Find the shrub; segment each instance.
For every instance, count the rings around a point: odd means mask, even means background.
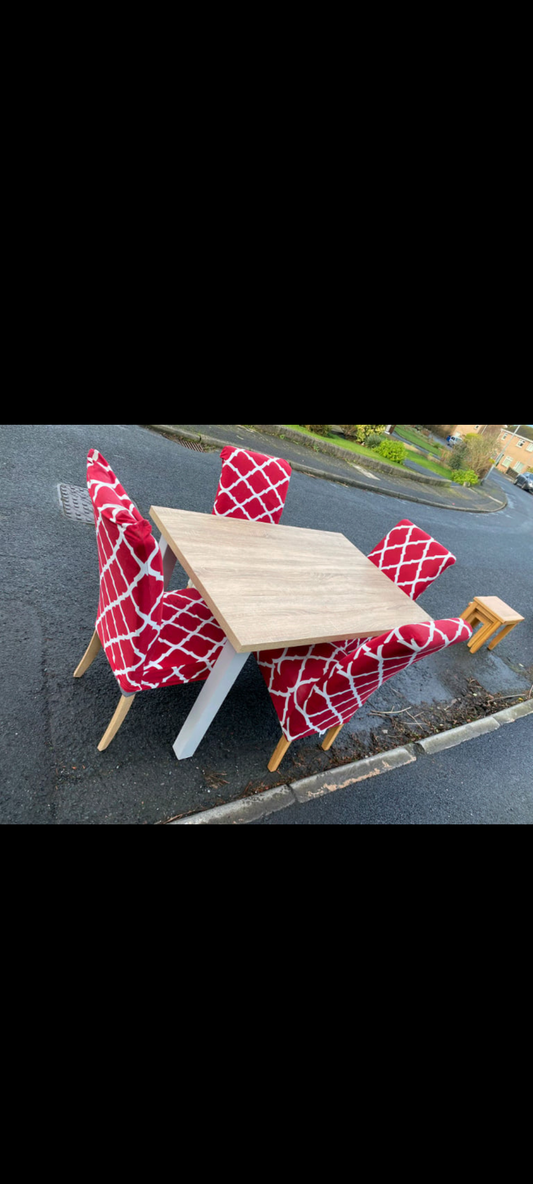
[[[455,426],[457,425],[420,425],[428,429],[436,434],[436,435],[446,439],[448,435],[454,434]]]
[[[351,438],[355,439],[358,443],[362,444],[366,443],[368,436],[372,433],[378,433],[384,430],[386,425],[340,425],[344,433]]]
[[[470,486],[472,486],[478,483],[478,476],[472,469],[465,470],[461,469],[457,469],[452,472],[451,477],[452,481]]]
[[[447,463],[452,470],[459,470],[466,467],[468,446],[466,442],[462,441],[457,444],[449,451]]]
[[[370,432],[365,441],[366,446],[371,448],[378,447],[384,439],[386,440],[389,438],[386,433]]]
[[[376,450],[378,454],[385,459],[402,464],[408,451],[403,442],[390,439],[383,439]]]
[[[473,470],[481,480],[490,470],[495,449],[497,450],[497,437],[496,430],[491,427],[481,434],[469,433],[466,438],[467,450],[464,467]]]
[[[331,425],[299,425],[305,427],[309,431],[325,436],[329,435],[331,431]]]

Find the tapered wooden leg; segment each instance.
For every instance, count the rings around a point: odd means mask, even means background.
[[[476,653],[489,638],[493,633],[495,627],[493,621],[480,628],[478,632],[474,635],[474,639],[467,643],[469,649],[472,654]]]
[[[488,650],[493,650],[499,643],[515,626],[516,622],[512,622],[514,623],[507,624],[488,645]]]
[[[135,698],[135,694],[125,696],[123,693],[120,700],[117,708],[102,738],[97,747],[99,752],[105,750],[117,732],[126,716]]]
[[[74,677],[78,678],[81,677],[92,663],[102,646],[102,644],[95,629],[88,647],[78,666],[74,672]]]
[[[321,748],[326,751],[330,748],[344,724],[343,723],[332,726],[327,732],[321,745]]]
[[[475,604],[472,600],[467,607],[460,615],[461,618],[470,623],[470,621],[473,616],[475,612]]]
[[[276,771],[291,742],[283,735],[282,735],[267,766],[270,772]]]

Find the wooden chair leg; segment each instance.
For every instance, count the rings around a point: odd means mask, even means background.
[[[102,644],[96,631],[95,630],[86,651],[76,669],[73,676],[77,678],[81,677],[92,663],[102,646]]]
[[[325,752],[330,748],[340,731],[344,725],[343,723],[333,726],[328,730],[321,745],[321,747]]]
[[[125,696],[123,693],[120,700],[117,708],[108,726],[97,747],[99,752],[105,750],[117,732],[126,716],[135,698],[135,694]]]
[[[282,735],[267,766],[270,772],[276,771],[291,742],[283,735]]]

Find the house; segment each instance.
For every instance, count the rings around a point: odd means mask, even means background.
[[[519,425],[516,430],[506,425],[502,425],[498,436],[495,456],[496,468],[503,473],[510,469],[519,474],[527,469],[533,471],[533,430],[524,425]],[[481,434],[488,425],[465,425],[457,424],[454,429],[454,434],[459,434],[464,438],[468,432],[475,432]],[[525,430],[528,434],[522,434]]]

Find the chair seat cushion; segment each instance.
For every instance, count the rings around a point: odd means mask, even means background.
[[[148,651],[141,679],[143,690],[152,688],[206,679],[218,658],[226,636],[199,592],[193,588],[164,593],[162,604],[162,625],[158,636]]]
[[[344,643],[322,643],[309,647],[304,646],[272,651],[262,651],[257,658],[284,734],[290,740],[315,732],[321,733],[334,725],[347,721],[372,693],[389,678],[411,664],[456,642],[468,640],[472,632],[471,627],[461,617],[399,627],[380,636],[363,640],[348,652],[343,653],[338,647]]]

